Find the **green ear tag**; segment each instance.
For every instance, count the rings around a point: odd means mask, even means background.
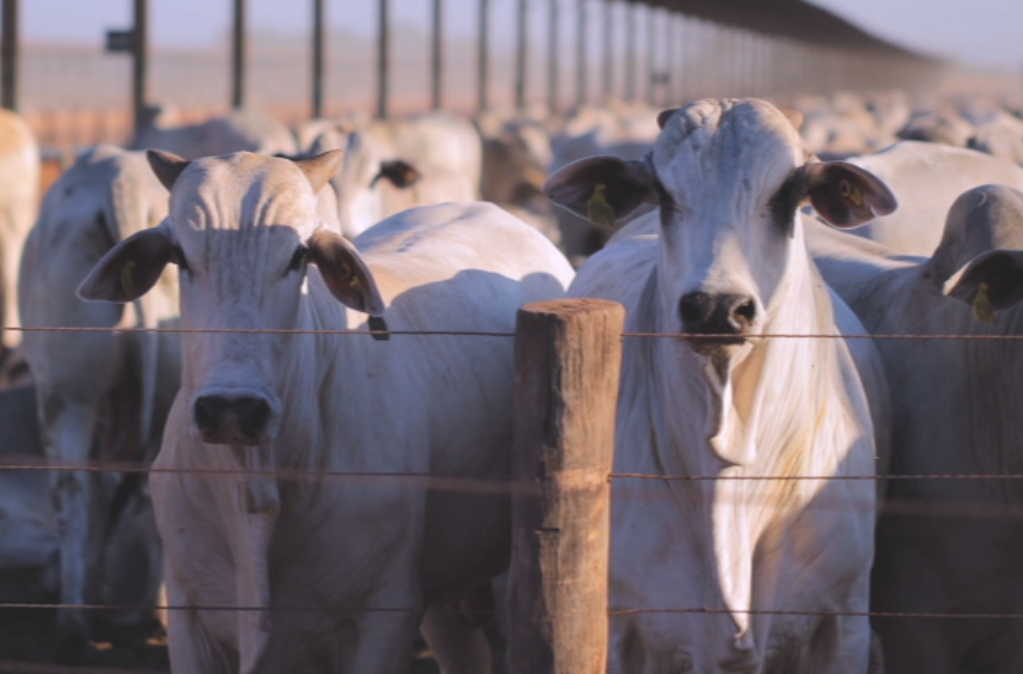
[[[380,341],[389,341],[390,336],[387,332],[389,329],[386,323],[382,317],[374,316],[370,316],[368,322],[369,330],[374,333],[383,332],[384,334],[372,334],[373,339]]]
[[[988,294],[990,287],[987,283],[980,283],[977,293],[972,303],[975,319],[991,324],[995,324],[997,320],[995,313]]]
[[[607,186],[601,183],[597,183],[592,196],[587,203],[587,216],[592,222],[612,227],[616,226],[614,209],[608,202],[606,198],[606,192]]]

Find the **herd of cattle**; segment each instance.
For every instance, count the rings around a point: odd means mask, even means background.
[[[1023,480],[1023,349],[1012,338],[1023,333],[1023,105],[1009,96],[926,99],[886,92],[794,98],[779,105],[756,99],[701,100],[672,111],[616,102],[555,117],[524,112],[467,119],[438,112],[402,120],[320,119],[292,131],[249,111],[191,126],[171,127],[154,115],[126,149],[106,144],[84,150],[39,200],[39,151],[25,123],[13,113],[0,113],[0,237],[4,326],[0,362],[0,464],[153,465],[149,477],[125,470],[0,470],[0,602],[59,602],[59,641],[71,656],[119,628],[151,621],[151,606],[163,603],[174,672],[400,672],[419,629],[446,674],[483,674],[502,668],[476,619],[509,560],[511,513],[506,490],[447,489],[433,477],[501,484],[507,480],[512,442],[513,347],[509,339],[468,335],[324,334],[329,330],[511,332],[523,303],[566,296],[608,298],[627,307],[627,333],[680,334],[680,338],[624,338],[614,471],[674,478],[614,480],[610,576],[610,671],[619,674],[1023,673],[1023,625],[991,614],[1023,614]],[[129,332],[33,330],[55,328],[181,328]]]

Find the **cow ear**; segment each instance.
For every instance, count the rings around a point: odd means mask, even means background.
[[[995,321],[993,311],[1008,309],[1023,300],[1023,251],[1007,250],[994,250],[980,255],[969,262],[946,281],[943,291],[945,295],[972,305],[976,317],[980,320],[991,323]]]
[[[853,228],[867,223],[879,216],[887,215],[895,211],[898,205],[895,196],[883,182],[871,173],[849,163],[836,162],[812,162],[802,167],[803,192],[819,215],[831,225],[841,228]]]
[[[149,163],[155,175],[169,192],[181,174],[192,163],[174,154],[158,150],[148,150],[146,154]]]
[[[629,215],[645,202],[657,203],[659,199],[654,183],[653,172],[647,160],[624,160],[607,156],[600,156],[580,160],[563,167],[548,178],[543,187],[545,193],[552,202],[580,216],[600,224],[614,225],[616,220]]]
[[[800,130],[804,122],[804,115],[799,111],[791,108],[779,107],[779,110],[797,131]]]
[[[660,129],[663,130],[672,116],[680,109],[675,108],[673,109],[667,109],[658,114],[657,123]]]
[[[294,162],[305,175],[311,184],[314,193],[318,193],[323,186],[333,177],[342,164],[344,153],[339,150],[330,150],[310,158],[293,160]]]
[[[122,303],[133,301],[146,293],[157,281],[166,265],[175,259],[175,247],[162,226],[138,232],[119,243],[104,255],[80,285],[77,291],[78,298],[88,301],[104,301]]]
[[[417,169],[407,162],[403,160],[390,160],[381,162],[379,171],[370,184],[373,188],[379,180],[383,178],[387,180],[398,189],[405,189],[411,187],[422,179],[422,174]]]
[[[342,236],[330,230],[318,229],[307,242],[311,261],[316,264],[329,290],[340,302],[353,309],[375,316],[382,315],[386,307],[372,274],[354,246]]]

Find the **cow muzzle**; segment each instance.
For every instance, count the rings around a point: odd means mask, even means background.
[[[193,421],[200,437],[205,443],[254,446],[271,440],[274,417],[274,406],[269,399],[261,395],[245,392],[220,391],[201,394],[195,399],[193,406]]]
[[[728,293],[715,294],[700,291],[688,293],[681,298],[679,305],[679,312],[684,333],[697,336],[688,340],[693,350],[699,353],[718,352],[724,347],[743,345],[754,330],[759,312],[756,299],[748,295]],[[701,337],[697,335],[715,335],[715,337]]]

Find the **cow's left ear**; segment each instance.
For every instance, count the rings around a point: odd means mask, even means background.
[[[80,299],[88,301],[105,301],[119,303],[131,302],[145,294],[156,283],[167,263],[176,261],[175,248],[163,225],[140,231],[117,244],[103,256],[78,287],[77,294]]]
[[[549,177],[543,187],[544,192],[552,202],[580,216],[600,224],[614,225],[615,221],[630,214],[644,203],[659,203],[659,197],[654,182],[654,175],[648,160],[624,160],[608,156],[597,156],[576,161],[565,166]]]
[[[378,172],[371,182],[370,187],[373,188],[380,179],[387,179],[395,188],[404,189],[411,187],[422,179],[422,174],[413,166],[407,162],[401,159],[397,160],[382,161]]]
[[[945,295],[972,305],[976,319],[991,323],[995,321],[993,311],[1008,309],[1023,300],[1023,251],[1011,250],[993,250],[978,256],[965,265],[945,282],[943,291]]]
[[[381,316],[385,310],[385,304],[371,272],[353,245],[341,235],[327,229],[318,229],[307,242],[311,261],[317,265],[324,280],[332,294],[341,302],[351,308],[373,316]]]
[[[898,203],[894,195],[882,181],[867,171],[849,163],[836,161],[832,162],[811,162],[801,168],[803,194],[821,217],[831,225],[841,228],[852,228],[865,224],[878,217],[890,214],[896,210]]]

